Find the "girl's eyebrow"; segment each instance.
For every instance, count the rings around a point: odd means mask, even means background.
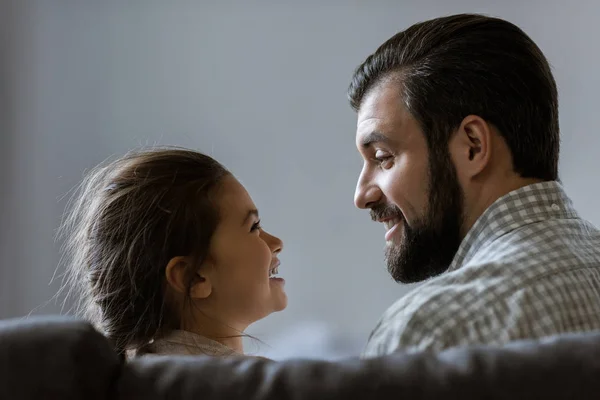
[[[252,210],[249,210],[245,217],[243,221],[242,226],[245,226],[247,221],[252,217],[254,217],[258,218],[259,215],[258,210],[254,209],[250,209]]]

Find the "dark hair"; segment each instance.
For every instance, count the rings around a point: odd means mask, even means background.
[[[447,150],[448,140],[467,115],[477,115],[497,127],[511,151],[515,171],[523,177],[550,180],[558,180],[559,132],[557,88],[548,62],[539,48],[520,28],[504,20],[480,15],[460,14],[418,23],[395,35],[384,43],[356,69],[348,91],[349,100],[354,109],[358,110],[366,93],[377,85],[388,80],[397,80],[405,105],[421,126],[427,139],[430,149],[442,146]]]
[[[208,156],[191,150],[172,148],[157,148],[150,150],[132,152],[114,162],[98,166],[87,175],[74,199],[61,231],[66,237],[65,248],[67,285],[76,292],[81,302],[79,308],[114,344],[121,353],[141,348],[158,335],[180,327],[180,313],[167,300],[165,270],[170,259],[177,256],[191,256],[196,261],[187,272],[190,286],[196,270],[208,253],[211,238],[218,224],[219,216],[214,196],[223,179],[230,174],[220,163]]]

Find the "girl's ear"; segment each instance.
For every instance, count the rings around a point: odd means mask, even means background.
[[[190,275],[188,271],[192,268],[196,268],[189,257],[179,256],[173,258],[168,262],[165,273],[168,285],[177,293],[185,295],[189,289],[189,296],[193,299],[201,299],[209,297],[212,292],[212,286],[209,274],[201,271],[210,271],[209,266],[203,266],[191,276],[191,282],[188,281]]]

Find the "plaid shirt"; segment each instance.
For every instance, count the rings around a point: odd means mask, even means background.
[[[397,350],[439,350],[450,347],[474,344],[502,344],[517,339],[536,338],[563,333],[600,330],[600,230],[580,218],[558,182],[545,182],[523,187],[504,196],[491,205],[477,221],[462,242],[456,255],[447,272],[424,283],[392,305],[384,314],[368,341],[362,357],[371,357],[391,353]]]

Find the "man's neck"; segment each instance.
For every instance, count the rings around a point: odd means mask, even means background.
[[[490,181],[480,185],[476,195],[470,199],[466,199],[464,220],[461,235],[464,238],[480,216],[496,201],[507,194],[523,187],[542,182],[544,180],[533,178],[523,178],[516,176],[506,179]]]

